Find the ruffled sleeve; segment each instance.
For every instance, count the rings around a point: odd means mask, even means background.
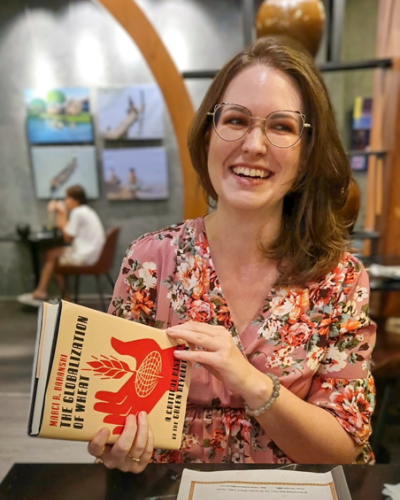
[[[373,378],[370,371],[371,354],[375,343],[376,328],[374,323],[368,317],[369,284],[368,276],[362,265],[353,257],[349,255],[342,262],[340,267],[341,281],[337,300],[329,313],[329,321],[330,325],[327,346],[319,367],[313,379],[311,389],[307,399],[309,403],[316,405],[330,412],[360,447],[366,445],[371,431],[371,418],[375,404],[375,387]]]
[[[158,277],[158,267],[156,247],[156,240],[153,234],[149,234],[142,237],[132,243],[126,252],[114,290],[108,313],[131,320],[139,322],[150,326],[161,327],[156,321],[157,301]]]

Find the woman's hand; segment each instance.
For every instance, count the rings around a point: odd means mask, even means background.
[[[55,206],[55,210],[60,213],[67,213],[67,209],[65,204],[64,201],[60,200],[58,201],[57,201]]]
[[[224,327],[189,321],[189,322],[173,327],[167,329],[167,334],[172,338],[176,340],[181,339],[189,343],[190,351],[176,350],[174,354],[176,358],[185,360],[203,365],[207,370],[224,383],[224,384],[232,393],[245,397],[252,389],[259,379],[261,384],[265,385],[265,376],[249,363],[234,342],[232,336]]]
[[[110,431],[106,428],[101,429],[92,440],[88,446],[89,453],[102,461],[107,468],[112,469],[117,468],[125,472],[139,473],[143,471],[149,462],[151,458],[153,450],[153,434],[151,429],[145,412],[140,412],[138,416],[138,423],[134,415],[128,415],[123,431],[115,443],[111,445],[106,444]]]
[[[56,211],[57,201],[53,199],[52,200],[51,199],[47,205],[47,211],[48,213],[52,213]]]
[[[66,213],[67,211],[64,202],[60,200],[56,200],[52,199],[47,205],[47,212],[50,213],[57,212],[62,213]]]

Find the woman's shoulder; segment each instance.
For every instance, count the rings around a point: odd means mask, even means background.
[[[340,271],[346,275],[351,274],[357,276],[367,273],[361,260],[354,255],[348,252],[344,252],[342,257],[338,264],[337,269],[342,270]]]
[[[354,255],[348,252],[344,252],[340,260],[334,268],[334,269],[312,282],[309,287],[310,290],[323,289],[328,293],[328,288],[330,294],[335,293],[349,293],[346,291],[355,286],[368,286],[368,275],[361,261]]]
[[[135,258],[135,255],[144,254],[149,258],[154,257],[158,254],[163,254],[165,257],[165,253],[173,249],[179,245],[179,242],[188,237],[192,237],[203,230],[204,226],[203,218],[199,218],[195,219],[190,219],[171,225],[159,230],[147,233],[132,241],[126,253],[126,257],[131,258]]]

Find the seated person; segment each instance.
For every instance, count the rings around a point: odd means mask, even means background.
[[[17,299],[20,303],[37,306],[43,301],[47,299],[47,287],[57,263],[61,265],[91,265],[97,262],[103,248],[105,240],[104,228],[96,212],[88,206],[85,191],[79,184],[67,188],[64,204],[53,200],[48,204],[48,210],[56,214],[55,223],[56,227],[62,231],[63,239],[69,246],[55,247],[48,250],[45,255],[45,261],[41,271],[39,282],[34,292],[20,295]],[[62,292],[64,288],[64,281],[61,275],[55,274],[56,281]]]

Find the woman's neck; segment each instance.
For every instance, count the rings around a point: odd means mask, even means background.
[[[212,251],[237,264],[265,263],[266,259],[260,249],[260,242],[262,242],[264,247],[274,242],[280,231],[282,220],[282,214],[281,210],[270,213],[240,212],[230,210],[223,207],[219,207],[216,211],[206,217],[205,222],[207,237]]]

